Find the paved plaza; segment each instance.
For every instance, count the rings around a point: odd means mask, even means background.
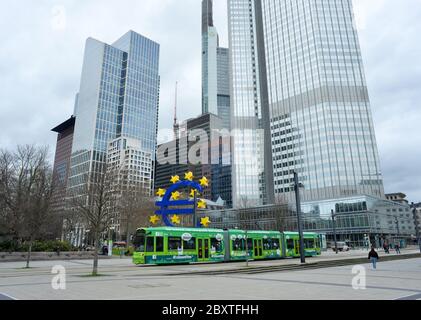
[[[230,300],[291,299],[328,299],[351,300],[401,299],[416,300],[421,299],[421,258],[394,261],[380,262],[376,271],[367,262],[360,267],[350,266],[315,269],[296,271],[289,270],[280,272],[260,273],[253,274],[237,273],[214,275],[194,275],[189,273],[200,271],[231,270],[245,267],[245,262],[213,265],[151,266],[133,266],[130,259],[114,259],[100,261],[100,272],[102,276],[94,278],[87,276],[91,269],[91,260],[71,261],[44,261],[32,262],[32,269],[23,269],[24,262],[0,263],[0,299],[43,299],[64,300],[71,299],[94,300],[102,299],[177,300],[191,299],[196,300],[212,300],[217,299]],[[51,271],[54,265],[64,266],[66,273],[66,290],[53,290],[52,281],[55,276]],[[336,254],[328,252],[321,257],[308,259],[310,263],[332,259],[346,259],[352,257],[364,257],[368,253],[363,251]],[[296,259],[287,260],[251,262],[250,267],[300,264]],[[355,281],[356,276],[363,277],[365,272],[364,281]],[[359,284],[356,289],[355,282]]]

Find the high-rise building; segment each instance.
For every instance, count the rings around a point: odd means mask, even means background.
[[[213,20],[213,0],[202,0],[202,114],[211,113],[219,116],[223,121],[224,128],[230,129],[230,103],[229,80],[229,53],[227,48],[219,47],[219,38],[217,30],[214,25]]]
[[[52,197],[52,210],[58,213],[62,213],[64,209],[67,181],[70,170],[70,162],[72,149],[74,130],[76,117],[72,116],[71,117],[51,130],[52,131],[57,133],[57,139],[53,171],[53,175],[54,191]]]
[[[273,170],[273,188],[278,201],[291,201],[293,197],[293,172],[297,171],[304,186],[302,193],[305,201],[337,198],[365,194],[384,198],[383,185],[367,87],[365,80],[362,60],[351,0],[298,0],[293,2],[284,0],[229,0],[230,42],[232,54],[232,118],[242,129],[254,121],[252,128],[262,124],[264,129],[271,128],[269,141],[272,156]],[[234,145],[234,168],[244,166],[248,147],[241,141]],[[235,187],[241,189],[235,193],[242,195],[241,187],[248,184],[234,171]],[[256,144],[251,139],[249,148]],[[258,184],[254,178],[254,191]],[[266,112],[270,118],[268,122],[265,118]]]
[[[230,86],[229,63],[229,49],[227,48],[218,47],[217,52],[217,114],[222,120],[223,128],[228,130],[231,128],[230,105]]]
[[[383,185],[368,93],[357,31],[353,13],[352,0],[317,0],[313,1],[299,0],[293,2],[282,0],[262,0],[262,7],[269,101],[272,137],[275,191],[277,195],[285,195],[289,198],[293,197],[291,185],[293,177],[293,171],[297,171],[304,186],[303,193],[304,200],[325,199],[363,194],[384,197]]]
[[[137,157],[140,153],[146,155],[154,155],[156,150],[157,132],[157,123],[159,99],[159,44],[130,30],[118,40],[111,45],[89,38],[86,43],[80,90],[78,96],[76,110],[76,119],[71,161],[71,170],[68,182],[68,189],[73,195],[81,191],[89,176],[101,170],[107,160],[107,153],[110,143],[127,140],[136,140],[136,154],[131,155]],[[142,176],[146,169],[152,173],[154,172],[154,164],[153,157],[149,156],[139,161],[141,167],[132,170],[139,170],[133,176]],[[147,185],[153,186],[153,176]]]
[[[233,206],[238,207],[249,207],[262,205],[274,202],[271,148],[269,109],[267,102],[266,71],[264,47],[263,42],[263,27],[261,17],[260,1],[248,0],[228,0],[229,39],[230,53],[231,120],[232,140],[232,178]]]

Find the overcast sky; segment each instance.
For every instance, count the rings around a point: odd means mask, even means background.
[[[130,29],[149,37],[161,44],[160,71],[161,77],[160,128],[171,128],[175,81],[179,81],[179,119],[183,120],[201,114],[201,0],[16,0],[7,2],[7,9],[0,10],[0,147],[11,148],[17,144],[33,143],[50,145],[51,153],[54,152],[56,135],[49,130],[73,113],[74,96],[79,87],[85,39],[89,36],[110,44]],[[410,201],[421,201],[421,0],[354,0],[355,10],[375,125],[386,192],[406,192]],[[221,45],[227,46],[226,0],[214,0],[215,24],[220,34]]]

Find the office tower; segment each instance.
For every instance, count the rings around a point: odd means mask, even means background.
[[[228,130],[231,128],[230,105],[230,86],[229,63],[229,49],[227,48],[218,47],[217,52],[217,109],[218,107],[217,115],[222,119],[223,123],[223,128]]]
[[[67,179],[68,179],[70,168],[70,163],[72,148],[74,131],[75,121],[75,117],[71,115],[71,117],[51,130],[52,131],[57,133],[57,138],[54,162],[53,171],[53,180],[54,188],[52,196],[52,208],[54,212],[63,213],[66,194]]]
[[[158,156],[156,170],[155,189],[162,188],[166,189],[173,184],[170,181],[171,176],[179,175],[182,180],[184,178],[184,174],[189,171],[193,172],[196,179],[200,179],[204,176],[209,179],[209,186],[204,188],[204,192],[200,196],[206,199],[218,203],[224,202],[226,207],[232,207],[231,183],[230,146],[230,139],[229,135],[220,137],[219,132],[223,127],[223,120],[214,114],[207,113],[196,118],[189,119],[180,124],[178,139],[163,144],[158,147]],[[192,163],[188,156],[191,152],[193,146],[201,147],[196,155],[200,158],[200,163]],[[196,141],[187,141],[188,134],[196,133],[200,134],[200,130],[206,136],[207,140],[201,140],[202,138],[196,137]],[[165,157],[165,162],[162,161],[161,157]]]
[[[263,41],[260,1],[246,0],[228,0],[228,7],[230,62],[231,114],[232,144],[232,179],[233,203],[234,207],[249,207],[273,203],[274,199],[270,132],[266,82],[265,59]]]
[[[202,0],[202,114],[211,113],[217,115],[223,119],[224,128],[230,129],[230,109],[229,76],[229,53],[227,48],[219,47],[219,37],[216,29],[213,23],[213,0]]]
[[[71,194],[77,194],[82,191],[87,179],[96,173],[101,171],[106,162],[109,143],[133,139],[136,140],[136,151],[146,155],[154,155],[156,147],[158,107],[159,101],[159,44],[130,30],[118,40],[111,45],[89,38],[86,43],[80,90],[78,96],[76,110],[76,120],[71,161],[71,171],[68,183],[68,189]],[[146,167],[153,175],[154,169],[153,157],[145,157],[144,161],[138,160],[142,168],[136,168],[131,170],[142,172]],[[150,186],[153,186],[153,176],[151,176]],[[138,176],[136,171],[132,176]],[[115,140],[120,138],[124,140]]]
[[[383,185],[368,94],[357,33],[355,26],[351,0],[299,0],[295,1],[277,0],[229,0],[230,37],[232,54],[232,88],[233,120],[242,128],[249,125],[249,120],[255,110],[255,128],[267,112],[271,121],[262,121],[264,129],[270,126],[273,164],[273,184],[277,202],[293,201],[293,172],[297,171],[304,186],[302,190],[303,200],[331,199],[362,194],[384,197]],[[244,165],[242,148],[247,149],[240,142],[240,147],[234,145],[237,167]],[[240,190],[243,183],[234,183]]]
[[[293,199],[293,171],[297,171],[304,186],[302,192],[304,200],[328,199],[365,194],[384,198],[383,182],[380,170],[378,153],[358,36],[353,15],[352,0],[298,0],[294,1],[278,0],[262,0],[262,6],[269,103],[271,122],[275,191],[277,196],[287,199]]]

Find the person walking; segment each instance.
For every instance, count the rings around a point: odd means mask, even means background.
[[[385,241],[383,245],[384,251],[387,255],[389,252],[389,246]]]
[[[400,246],[398,242],[397,244],[396,242],[395,247],[396,254],[401,254],[400,250]]]
[[[375,250],[374,245],[369,253],[368,258],[371,262],[373,266],[373,269],[376,269],[377,263],[379,259],[379,255],[378,254]]]

